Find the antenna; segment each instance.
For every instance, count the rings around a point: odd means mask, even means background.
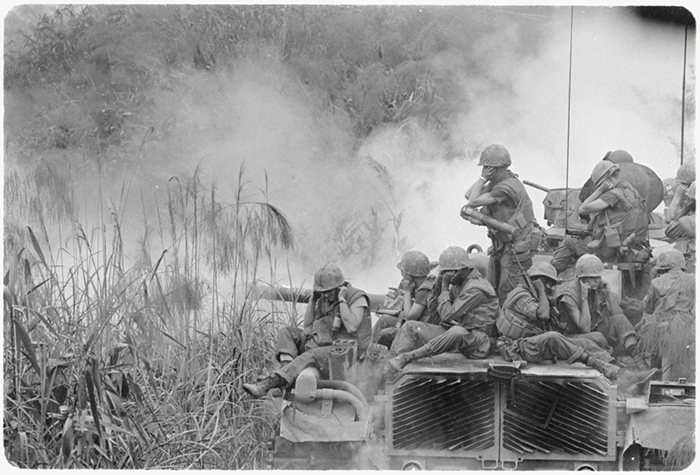
[[[569,192],[569,173],[570,151],[571,110],[571,93],[572,71],[573,36],[573,30],[574,8],[572,4],[571,8],[570,27],[570,40],[569,63],[568,90],[567,122],[567,133],[566,156],[565,199],[565,221],[564,225],[565,229],[565,234],[568,230],[569,214],[568,200]]]
[[[684,125],[685,107],[686,85],[686,71],[687,51],[688,23],[685,27],[684,51],[683,68],[682,91],[682,100],[681,123],[681,143],[680,164],[683,165],[684,153]]]

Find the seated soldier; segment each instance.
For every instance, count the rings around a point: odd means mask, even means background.
[[[310,366],[318,368],[322,375],[328,376],[328,358],[334,340],[354,340],[358,342],[358,355],[362,355],[370,344],[371,332],[371,317],[369,307],[369,299],[364,291],[356,289],[346,282],[340,268],[335,263],[329,263],[317,270],[314,276],[313,292],[307,305],[304,317],[304,330],[294,327],[284,327],[279,331],[277,344],[278,350],[277,358],[283,366],[258,384],[244,384],[243,389],[256,398],[264,397],[269,389],[287,386],[294,381],[301,371]]]
[[[483,359],[487,357],[491,348],[492,338],[496,336],[495,322],[498,311],[498,299],[494,288],[477,270],[472,268],[468,253],[462,247],[452,246],[442,252],[439,259],[440,271],[436,285],[440,290],[438,301],[438,312],[440,319],[440,326],[421,322],[407,322],[400,328],[391,348],[391,354],[397,356],[387,361],[385,367],[385,375],[390,379],[410,362],[420,358],[457,350],[468,358]]]
[[[637,343],[637,337],[633,327],[621,310],[617,296],[611,292],[606,282],[602,279],[604,268],[602,261],[596,256],[590,254],[579,257],[575,267],[575,279],[558,289],[556,297],[557,307],[560,313],[560,327],[563,334],[570,337],[580,337],[591,339],[604,349],[612,348],[614,355],[626,355],[632,357],[641,369],[648,370],[643,360],[635,351]]]
[[[623,243],[630,252],[641,254],[638,260],[646,261],[650,256],[648,240],[649,224],[644,201],[635,188],[628,182],[620,178],[618,165],[608,160],[603,160],[594,167],[591,177],[595,190],[583,202],[577,211],[582,216],[590,216],[588,227],[589,235],[576,239],[568,235],[553,254],[552,263],[559,273],[585,253],[593,253],[605,262],[617,262],[619,251]]]
[[[665,230],[665,235],[675,243],[674,247],[684,254],[686,261],[686,271],[693,274],[695,270],[695,228],[696,224],[695,215],[695,162],[687,162],[678,169],[676,180],[678,184],[676,191],[669,205],[666,216],[668,224]]]
[[[548,360],[563,359],[569,364],[580,362],[599,371],[611,380],[616,380],[624,373],[624,389],[631,388],[633,384],[639,384],[652,376],[657,371],[637,372],[624,371],[618,366],[613,364],[614,360],[609,353],[597,346],[593,341],[582,338],[574,339],[568,338],[555,331],[548,331],[550,323],[552,328],[556,326],[550,319],[553,291],[557,281],[556,271],[550,263],[536,261],[528,272],[530,283],[516,287],[509,294],[500,313],[496,324],[502,336],[498,340],[497,344],[500,354],[508,361],[521,360],[533,363],[540,363]]]
[[[389,315],[382,315],[374,326],[371,342],[390,347],[399,328],[406,321],[414,321],[429,322],[431,314],[430,307],[436,307],[437,302],[431,296],[436,280],[436,276],[430,276],[430,262],[426,255],[418,251],[409,251],[403,255],[397,267],[401,272],[402,280],[399,286],[402,291],[403,303],[402,308],[397,316]],[[436,313],[436,308],[433,308],[433,313]]]
[[[683,254],[676,249],[669,249],[659,254],[653,271],[654,275],[647,295],[644,300],[645,316],[637,326],[640,349],[649,353],[653,360],[660,358],[663,379],[673,381],[682,377],[695,382],[695,276],[684,271],[686,264]]]

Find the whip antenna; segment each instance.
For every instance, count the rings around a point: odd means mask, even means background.
[[[565,200],[565,235],[568,230],[569,210],[568,204],[569,188],[569,172],[570,150],[571,109],[571,93],[572,71],[573,36],[573,20],[574,6],[571,7],[570,28],[570,40],[569,63],[568,90],[567,122],[566,163]]]
[[[686,71],[687,49],[688,26],[686,23],[685,30],[684,49],[683,68],[682,91],[682,100],[681,123],[681,145],[680,164],[683,165],[684,153],[684,125],[685,107],[686,85]]]

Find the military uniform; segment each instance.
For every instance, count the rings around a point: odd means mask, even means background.
[[[411,321],[405,323],[399,330],[390,350],[393,355],[405,353],[425,345],[428,354],[433,355],[456,350],[469,358],[482,359],[488,356],[491,346],[491,337],[495,336],[495,321],[498,310],[498,301],[493,286],[476,270],[472,269],[462,285],[440,293],[438,300],[438,313],[443,325],[435,325],[427,323]]]
[[[583,333],[570,316],[566,304],[582,309],[582,296],[580,284],[577,278],[557,290],[556,299],[562,325],[562,332],[565,336],[586,338],[592,340],[602,348],[612,348],[614,352],[620,354],[625,353],[625,345],[629,338],[636,336],[634,329],[624,313],[614,312],[604,295],[602,290],[591,290],[588,295],[588,302],[591,315],[591,327],[590,332]],[[619,306],[614,295],[610,293],[610,298]]]
[[[325,301],[315,303],[315,319],[311,328],[303,331],[295,327],[283,327],[278,334],[277,349],[277,359],[281,353],[290,355],[294,360],[274,372],[284,378],[288,382],[292,382],[307,366],[314,366],[327,376],[328,364],[328,357],[334,340],[353,340],[358,342],[358,355],[362,355],[368,347],[371,341],[371,317],[366,293],[347,284],[348,292],[346,297],[350,310],[359,307],[364,307],[364,315],[357,332],[350,334],[344,326],[336,333],[332,329],[333,320],[340,313],[338,301],[329,306]]]
[[[421,285],[416,288],[413,297],[413,304],[417,304],[424,307],[423,311],[416,321],[426,323],[437,323],[437,298],[433,294],[433,289],[436,283],[437,277],[431,275],[426,278]],[[399,330],[398,326],[400,321],[404,317],[398,316],[386,315],[382,315],[375,324],[372,336],[372,342],[384,345],[390,347]]]
[[[609,206],[604,210],[596,213],[590,220],[588,226],[588,232],[585,237],[577,238],[568,235],[556,250],[552,258],[552,264],[558,272],[562,272],[576,261],[582,254],[593,253],[604,262],[616,262],[619,247],[611,247],[605,237],[606,226],[614,228],[619,236],[619,240],[623,241],[634,232],[635,236],[629,247],[637,249],[644,249],[648,244],[648,220],[643,199],[631,184],[621,179],[614,188],[602,194],[599,199],[605,201]],[[597,249],[591,250],[586,246],[592,241],[596,241],[600,243]]]
[[[489,229],[489,236],[492,242],[488,271],[488,278],[490,282],[497,291],[500,303],[504,301],[508,293],[522,280],[521,275],[532,265],[531,252],[534,246],[535,221],[532,203],[524,186],[513,172],[509,171],[507,177],[501,181],[489,182],[484,190],[498,201],[482,208],[484,213],[498,220],[514,226],[517,230],[513,237],[502,231]]]
[[[639,345],[642,350],[662,359],[662,367],[665,380],[676,380],[681,376],[694,382],[695,372],[695,275],[686,273],[680,267],[676,267],[653,279],[647,295],[644,300],[645,316],[637,326],[640,341]],[[677,259],[682,262],[684,258],[675,248],[678,255]]]

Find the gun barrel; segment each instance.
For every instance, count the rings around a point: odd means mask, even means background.
[[[296,288],[277,285],[265,285],[257,284],[257,293],[262,299],[302,303],[308,303],[312,293],[311,289]],[[372,294],[368,293],[369,302],[371,311],[375,311],[383,305],[386,296],[382,294]]]
[[[523,183],[530,186],[538,189],[545,192],[549,192],[551,190],[550,189],[538,184],[525,180],[523,180]]]

